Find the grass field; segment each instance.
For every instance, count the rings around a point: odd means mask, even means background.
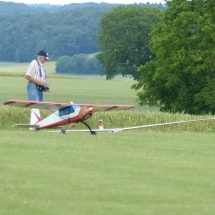
[[[28,63],[24,63],[8,62],[0,62],[0,73],[4,72],[15,73],[21,73],[25,74],[30,62]],[[55,73],[55,66],[56,62],[54,61],[49,61],[51,62],[46,62],[45,67],[47,71],[48,74],[53,73]]]
[[[21,99],[26,100],[26,86],[27,82],[24,78],[15,76],[21,71],[14,72],[14,75],[7,76],[0,71],[0,159],[0,215],[63,215],[67,214],[80,215],[195,215],[207,215],[215,214],[215,164],[214,160],[215,148],[215,125],[213,121],[207,121],[196,123],[181,124],[156,128],[142,129],[119,133],[100,133],[94,136],[87,133],[68,133],[64,135],[43,131],[33,132],[11,128],[14,123],[28,123],[30,109],[10,108],[1,104],[10,99]],[[80,103],[134,104],[138,107],[132,111],[95,114],[88,122],[94,127],[98,126],[98,119],[103,118],[105,127],[141,125],[145,124],[211,117],[214,116],[193,116],[182,114],[159,113],[156,108],[140,107],[135,103],[135,92],[129,89],[134,80],[120,78],[109,81],[95,77],[80,78],[76,77],[65,78],[48,76],[51,92],[45,94],[45,101],[71,102]],[[7,66],[6,74],[14,70],[17,64]]]
[[[34,215],[56,214],[95,215],[95,214],[112,215],[162,215],[202,215],[215,213],[215,172],[214,159],[215,153],[214,134],[192,133],[167,133],[138,131],[121,133],[103,133],[95,136],[87,134],[76,133],[65,135],[55,133],[18,131],[1,131],[0,179],[1,183],[0,201],[1,215],[29,214]]]
[[[48,101],[69,102],[72,101],[76,103],[108,103],[112,102],[117,103],[122,103],[135,104],[135,92],[129,89],[133,81],[121,81],[119,80],[115,81],[111,81],[92,79],[71,78],[67,79],[48,78],[47,80],[50,84],[50,92],[45,93],[45,100]],[[2,104],[5,100],[14,99],[27,99],[27,95],[26,90],[27,80],[23,77],[4,76],[0,76],[2,85],[0,85],[0,89],[2,93],[1,98],[0,97]]]

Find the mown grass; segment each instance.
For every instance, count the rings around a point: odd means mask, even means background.
[[[214,157],[215,153],[214,134],[194,133],[166,133],[146,131],[142,132],[104,133],[95,136],[87,134],[77,133],[62,135],[55,133],[20,131],[6,131],[1,131],[0,156],[0,179],[1,183],[0,202],[1,214],[19,215],[60,214],[92,215],[97,214],[110,215],[128,215],[132,214],[139,215],[191,215],[214,214],[215,210],[214,200],[215,196],[215,176]]]

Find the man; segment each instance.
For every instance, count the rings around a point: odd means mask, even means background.
[[[44,101],[44,98],[43,91],[48,88],[43,88],[45,87],[49,87],[49,83],[46,82],[46,72],[44,67],[44,63],[48,60],[50,60],[49,56],[48,58],[48,53],[42,50],[43,51],[39,51],[37,59],[32,61],[29,66],[27,70],[25,78],[28,80],[27,88],[28,100],[31,101],[40,101],[40,102]]]

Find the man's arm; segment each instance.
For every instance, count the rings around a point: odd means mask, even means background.
[[[37,80],[32,77],[28,75],[26,75],[25,78],[29,81],[42,86],[48,86],[50,85],[46,82]]]

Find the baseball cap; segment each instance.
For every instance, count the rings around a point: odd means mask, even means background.
[[[41,50],[40,52],[39,50],[38,56],[42,56],[46,57],[47,60],[51,60],[50,59],[48,55],[48,53],[43,50]]]

